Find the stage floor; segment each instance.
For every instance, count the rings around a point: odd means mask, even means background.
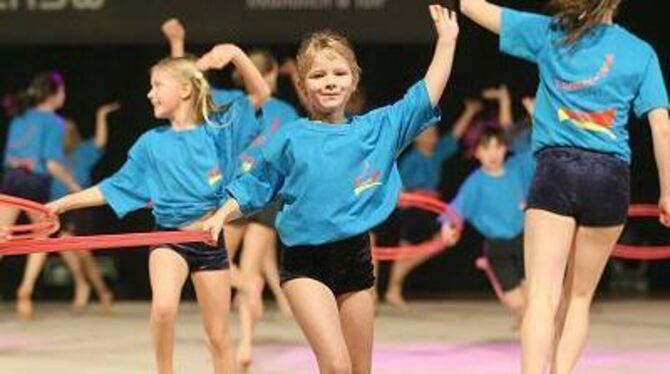
[[[13,304],[0,303],[0,373],[75,373],[120,374],[149,373],[153,371],[148,322],[149,303],[117,303],[112,312],[107,314],[98,311],[95,305],[82,314],[73,314],[66,304],[36,304],[36,316],[32,322],[19,322],[14,319]],[[450,301],[437,302],[414,302],[412,314],[402,316],[383,305],[377,318],[373,373],[519,373],[519,356],[518,335],[511,330],[512,318],[494,301]],[[602,301],[596,304],[592,320],[592,328],[586,352],[575,372],[593,374],[636,373],[670,373],[670,301]],[[251,373],[316,373],[315,362],[296,324],[284,318],[270,305],[257,329],[257,341]],[[177,330],[175,361],[178,373],[210,373],[199,315],[195,303],[182,304]],[[238,336],[237,315],[233,319],[234,338]]]

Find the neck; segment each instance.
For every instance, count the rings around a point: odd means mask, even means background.
[[[487,174],[491,176],[495,176],[495,177],[504,175],[505,170],[504,167],[502,167],[494,169],[488,169],[483,167],[482,170]]]
[[[197,117],[191,108],[187,105],[181,105],[176,111],[170,120],[171,127],[176,130],[185,130],[194,128],[197,124]]]
[[[601,19],[601,23],[608,24],[612,24],[613,22],[614,16],[614,12],[615,11],[611,10],[604,15],[602,21]]]
[[[38,110],[39,111],[54,112],[56,109],[54,105],[49,101],[47,100],[35,106],[34,109]]]
[[[318,121],[334,124],[338,124],[346,122],[346,117],[343,109],[332,113],[312,113],[312,119]]]

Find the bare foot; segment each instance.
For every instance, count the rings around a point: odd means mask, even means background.
[[[239,373],[244,373],[248,372],[252,362],[251,353],[252,348],[250,343],[241,342],[238,346],[236,352],[236,362]]]
[[[105,312],[109,312],[111,311],[114,298],[114,296],[112,292],[108,290],[104,290],[106,291],[100,293],[99,298],[100,303],[103,311]]]
[[[73,301],[72,307],[75,312],[81,312],[85,309],[89,302],[91,290],[90,284],[86,283],[82,282],[82,283],[75,286],[75,293]]]
[[[17,293],[17,315],[20,320],[27,321],[32,319],[33,315],[33,309],[31,297],[31,293],[25,290],[19,289]]]
[[[405,301],[400,292],[389,291],[385,295],[385,301],[394,308],[399,311],[405,313],[409,313],[410,309],[408,305]]]

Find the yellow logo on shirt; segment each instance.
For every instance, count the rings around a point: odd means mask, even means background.
[[[381,174],[379,170],[369,171],[370,167],[369,162],[365,160],[365,164],[363,172],[354,180],[354,194],[357,196],[366,190],[383,185],[380,181]]]
[[[213,185],[217,183],[222,180],[222,175],[218,166],[215,166],[208,174],[208,184]]]

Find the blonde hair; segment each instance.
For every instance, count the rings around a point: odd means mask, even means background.
[[[203,73],[197,68],[194,57],[188,56],[186,57],[168,57],[161,60],[150,69],[152,73],[157,70],[168,70],[182,80],[191,84],[193,91],[193,104],[197,117],[197,122],[209,122],[209,118],[212,113],[221,110],[214,102],[211,95],[211,88]]]
[[[345,59],[348,63],[353,75],[355,83],[358,83],[362,71],[357,61],[355,53],[352,46],[348,40],[342,35],[333,31],[328,30],[324,30],[310,34],[302,40],[296,59],[298,74],[301,81],[304,81],[308,72],[312,65],[316,54],[325,50],[330,50],[334,51]]]

